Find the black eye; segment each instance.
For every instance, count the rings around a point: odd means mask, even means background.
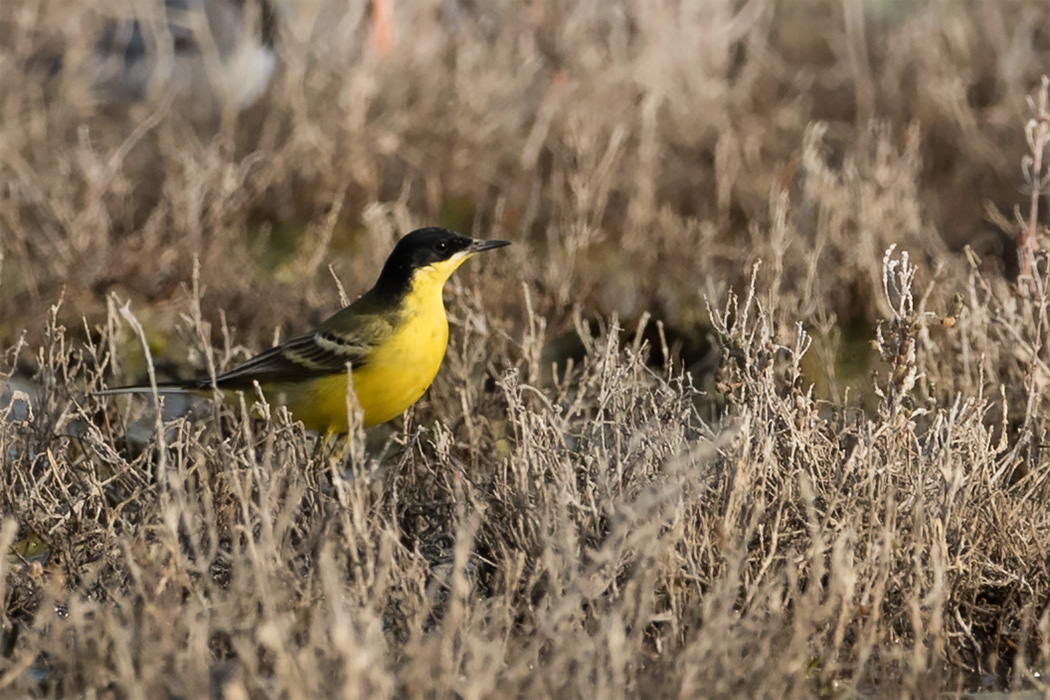
[[[441,241],[436,244],[435,248],[437,252],[443,254],[447,252],[448,248],[448,243],[444,241]]]

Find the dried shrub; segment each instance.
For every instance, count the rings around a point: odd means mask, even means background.
[[[1045,694],[1049,647],[1046,502],[1047,268],[1042,248],[1046,90],[1036,79],[1046,63],[1045,10],[1018,3],[606,3],[395,3],[396,51],[376,51],[371,3],[280,2],[279,69],[262,100],[249,109],[194,110],[162,88],[129,105],[99,104],[89,76],[96,32],[123,4],[11,0],[0,26],[0,332],[3,352],[0,411],[0,695],[16,697],[667,697],[929,696],[947,690],[1026,687]],[[94,398],[102,385],[230,365],[329,311],[369,285],[396,236],[422,222],[513,239],[516,246],[461,271],[447,289],[453,334],[445,364],[432,390],[404,419],[323,450],[282,410],[248,396],[240,406]]]

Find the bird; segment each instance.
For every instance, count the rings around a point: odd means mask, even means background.
[[[417,402],[435,379],[446,352],[449,330],[442,290],[447,280],[465,261],[477,253],[509,245],[508,241],[475,239],[443,228],[431,227],[411,231],[396,243],[372,288],[311,331],[268,349],[213,379],[208,376],[156,385],[157,393],[188,393],[206,396],[217,388],[229,401],[239,392],[253,391],[257,383],[266,398],[286,405],[293,418],[302,422],[306,428],[329,436],[348,432],[350,423],[347,410],[348,369],[365,428],[388,422]],[[105,389],[94,393],[99,396],[129,393],[153,394],[152,385],[132,385]]]
[[[175,110],[196,120],[219,116],[227,105],[237,112],[248,109],[264,94],[276,70],[278,57],[275,45],[281,13],[273,0],[149,0],[101,13],[100,26],[90,41],[94,44],[82,56],[55,38],[43,39],[29,57],[24,69],[33,77],[49,78],[69,73],[71,82],[87,89],[85,96],[98,107],[128,106],[145,100],[152,95],[169,95]]]
[[[276,11],[269,0],[255,0],[250,8],[244,0],[163,0],[163,8],[153,8],[160,21],[147,28],[148,19],[111,23],[96,40],[97,74],[94,85],[96,96],[104,102],[134,102],[142,99],[153,89],[164,87],[182,99],[184,107],[192,107],[199,115],[218,113],[223,102],[229,102],[239,111],[251,106],[265,90],[275,70],[276,56],[273,45],[277,21]],[[164,46],[169,40],[171,45],[166,54]]]

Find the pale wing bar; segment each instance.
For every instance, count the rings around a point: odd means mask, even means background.
[[[216,378],[216,384],[221,388],[249,388],[256,380],[262,384],[301,380],[305,378],[322,376],[344,371],[348,364],[355,368],[363,366],[371,347],[359,337],[348,337],[329,331],[319,331],[298,337],[262,353]],[[210,386],[210,380],[201,380],[201,389]]]

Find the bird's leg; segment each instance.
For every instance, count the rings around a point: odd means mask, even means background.
[[[314,447],[311,453],[311,462],[317,462],[327,455],[329,446],[338,435],[330,429],[323,432],[319,432],[316,438]]]

